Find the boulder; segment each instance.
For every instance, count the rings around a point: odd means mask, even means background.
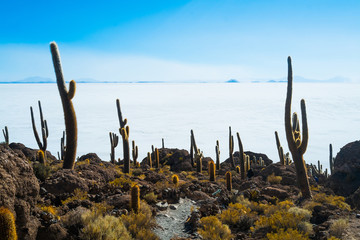
[[[40,187],[38,181],[33,172],[33,170],[27,159],[23,157],[9,147],[4,144],[0,144],[0,206],[4,206],[10,209],[14,214],[16,221],[17,233],[19,239],[30,239],[28,240],[36,239],[37,231],[40,223],[34,216],[35,208],[39,195]]]
[[[337,155],[334,161],[334,173],[330,177],[328,182],[328,186],[338,195],[346,196],[347,197],[354,193],[360,186],[360,141],[355,141],[348,144],[341,148],[340,152]]]

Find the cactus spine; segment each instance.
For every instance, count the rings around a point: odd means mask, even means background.
[[[8,129],[6,125],[4,129],[2,129],[2,131],[4,136],[5,142],[5,143],[8,147],[9,143],[9,138]]]
[[[76,84],[74,80],[71,81],[69,85],[69,91],[67,90],[64,79],[61,66],[60,55],[56,43],[52,42],[50,45],[53,63],[57,80],[57,84],[60,95],[62,102],[65,120],[66,132],[66,150],[64,159],[63,168],[68,169],[73,169],[75,163],[77,144],[77,123],[75,111],[73,105],[72,100],[75,94]]]
[[[159,152],[158,148],[155,148],[154,154],[155,156],[155,160],[156,168],[159,169],[160,169],[159,153]]]
[[[119,137],[114,133],[109,132],[110,141],[111,145],[111,154],[110,152],[111,162],[113,164],[115,164],[115,148],[117,147],[118,143]]]
[[[217,139],[215,148],[216,156],[216,170],[220,170],[220,153],[219,146],[219,142]]]
[[[124,173],[130,173],[130,155],[129,150],[130,152],[129,145],[129,130],[130,132],[129,126],[124,127],[126,128],[121,128],[120,131],[123,141],[124,160]]]
[[[232,175],[230,171],[227,171],[225,177],[226,175],[226,186],[228,191],[231,191],[232,189]]]
[[[231,164],[233,169],[235,169],[235,163],[233,155],[234,147],[234,139],[231,132],[231,127],[229,127],[229,156]]]
[[[212,161],[210,161],[209,164],[209,169],[210,181],[213,182],[215,181],[215,175],[216,169],[215,171],[216,167],[215,169],[215,163]]]
[[[130,206],[132,210],[136,213],[138,213],[140,209],[140,190],[138,185],[134,185],[131,189],[131,206]]]
[[[292,58],[288,57],[288,79],[287,94],[285,106],[285,127],[287,142],[295,164],[297,176],[297,181],[303,196],[305,199],[312,198],[307,173],[305,162],[303,156],[307,148],[308,140],[308,129],[305,101],[303,98],[301,101],[302,125],[302,133],[303,135],[301,139],[298,121],[296,112],[293,115],[293,125],[291,122],[291,109],[292,87],[293,77],[291,59]]]
[[[36,128],[33,111],[32,107],[30,107],[31,117],[32,122],[32,126],[35,138],[38,145],[39,149],[43,151],[45,159],[47,159],[46,158],[47,139],[49,134],[48,130],[47,121],[43,119],[43,115],[42,110],[41,103],[42,102],[38,101],[39,110],[40,114],[40,120],[41,124],[42,138],[43,142],[42,144],[38,133]]]
[[[331,176],[334,172],[334,160],[333,155],[332,144],[329,144],[329,155],[330,171]]]
[[[175,186],[177,186],[179,181],[179,179],[177,175],[175,173],[172,177],[172,181]]]
[[[152,163],[151,154],[152,153],[148,152],[147,156],[148,162],[148,164],[151,170],[152,167]]]
[[[135,145],[135,141],[133,139],[132,144],[132,155],[135,168],[136,167],[137,167],[138,150],[138,146]]]
[[[247,168],[245,163],[246,161],[244,157],[244,152],[242,142],[239,134],[237,131],[237,136],[239,148],[240,167],[241,179],[244,180],[246,179],[246,168]]]
[[[16,227],[14,217],[12,213],[8,209],[4,207],[0,207],[0,239],[3,240],[15,240],[19,239],[17,238]]]

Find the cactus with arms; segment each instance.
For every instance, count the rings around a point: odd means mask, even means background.
[[[110,141],[111,147],[111,151],[110,155],[111,163],[114,164],[115,164],[115,148],[117,147],[118,143],[119,137],[114,133],[109,132]]]
[[[2,131],[5,139],[5,143],[8,147],[9,143],[9,138],[8,129],[6,125],[4,129],[2,129]]]
[[[292,89],[293,77],[291,59],[292,58],[288,57],[288,76],[287,95],[285,105],[285,127],[287,142],[295,164],[297,177],[297,181],[301,191],[303,198],[312,198],[310,187],[308,179],[306,166],[304,161],[303,156],[307,148],[308,140],[308,128],[305,101],[303,98],[301,101],[302,125],[302,139],[301,137],[299,127],[297,115],[295,112],[293,115],[293,123],[291,123],[291,107]]]
[[[62,71],[59,51],[56,43],[52,42],[50,45],[53,63],[57,80],[57,84],[60,95],[62,102],[64,113],[66,129],[66,150],[64,159],[63,168],[68,169],[73,169],[75,163],[77,144],[77,123],[75,111],[73,105],[72,100],[75,94],[76,84],[74,80],[71,81],[69,87],[69,92],[67,89]]]
[[[34,116],[32,107],[30,107],[31,116],[32,126],[35,138],[39,148],[44,154],[44,158],[46,162],[46,156],[47,140],[49,133],[47,123],[47,121],[43,119],[43,115],[42,110],[41,103],[42,102],[38,101],[39,110],[40,114],[41,130],[42,134],[42,138],[43,142],[41,142],[39,135],[36,128]]]
[[[132,144],[132,155],[134,163],[134,166],[137,167],[138,150],[138,146],[135,145],[135,141],[133,139]]]

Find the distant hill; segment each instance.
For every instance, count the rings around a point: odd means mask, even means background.
[[[235,79],[231,79],[227,81],[225,82],[227,83],[239,83],[239,81]]]

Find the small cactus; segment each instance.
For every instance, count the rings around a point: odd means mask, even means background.
[[[8,209],[4,207],[0,207],[0,239],[3,240],[15,240],[19,239],[17,238],[16,227],[14,217],[12,213]]]
[[[179,178],[175,173],[172,177],[172,181],[175,186],[177,186],[179,181]]]
[[[162,148],[164,149],[165,148],[164,143],[164,138],[162,138]]]
[[[2,131],[5,139],[5,143],[8,147],[9,143],[9,138],[8,129],[6,125],[4,129],[2,129]]]
[[[131,189],[131,210],[132,210],[136,213],[138,213],[140,209],[140,190],[138,185],[134,185]]]
[[[228,173],[227,171],[225,175],[226,179],[226,186],[228,191],[231,191],[232,189],[232,175],[230,171],[228,171]]]
[[[198,152],[198,149],[196,143],[194,135],[193,130],[191,130],[190,143],[191,143],[190,150],[190,155],[191,163],[192,167],[195,167],[196,158],[194,162],[194,154],[195,156]]]
[[[209,164],[209,169],[210,181],[213,182],[215,181],[215,171],[216,173],[215,168],[215,163],[212,161],[210,161]]]
[[[151,154],[152,153],[148,152],[147,156],[148,162],[148,164],[151,170],[152,167],[152,163]]]
[[[132,144],[132,155],[135,168],[136,166],[137,168],[137,164],[138,162],[137,163],[138,153],[138,146],[135,145],[135,141],[133,139]]]
[[[240,167],[240,166],[236,166],[236,173],[240,174],[240,170],[241,172]]]
[[[159,152],[158,148],[155,148],[154,154],[155,156],[155,164],[157,169],[160,169],[159,153]]]
[[[111,151],[110,155],[111,163],[114,164],[115,164],[115,148],[117,147],[118,143],[119,137],[114,133],[109,132],[110,141],[111,147]]]
[[[334,162],[335,158],[334,160],[333,155],[332,144],[329,144],[329,155],[330,171],[331,176],[334,172]]]
[[[41,150],[40,149],[37,153],[36,160],[37,158],[37,162],[38,160],[41,164],[46,165],[46,161],[45,159],[44,152]]]
[[[197,172],[200,173],[202,172],[202,152],[200,152],[200,149],[198,149],[196,155],[195,154],[196,164]]]

